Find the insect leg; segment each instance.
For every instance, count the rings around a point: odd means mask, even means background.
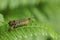
[[[7,30],[10,31],[14,29],[14,25],[12,26]]]

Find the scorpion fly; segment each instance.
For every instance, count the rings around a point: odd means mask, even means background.
[[[8,23],[11,27],[10,26],[9,30],[14,30],[12,29],[19,27],[17,26],[21,26],[26,25],[30,22],[31,18],[26,18],[28,19],[16,20],[9,21],[9,23]]]

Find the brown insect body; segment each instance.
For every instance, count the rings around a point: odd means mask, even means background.
[[[14,21],[16,20],[10,21],[9,22],[10,27],[11,26],[9,30],[12,29],[17,28],[15,27],[26,25],[30,22],[31,18],[27,18],[27,19],[20,20]]]
[[[29,18],[27,19],[21,20],[19,24],[22,25],[26,25],[30,22],[31,18]]]

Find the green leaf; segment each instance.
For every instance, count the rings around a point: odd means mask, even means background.
[[[4,23],[4,18],[2,14],[0,12],[0,25],[1,27]]]
[[[0,21],[0,40],[60,40],[60,30],[59,32],[60,28],[59,30],[60,26],[60,21],[59,23],[60,19],[59,16],[60,18],[60,13],[59,9],[60,11],[59,0],[0,0],[0,11],[1,9],[0,13],[1,11],[0,19],[1,23]],[[25,18],[32,18],[33,21],[32,22],[28,22],[30,23],[26,25],[28,26],[23,26],[10,31],[7,30],[11,27],[8,25],[8,24],[9,21],[14,20],[20,20]],[[4,19],[3,17],[4,14]],[[50,26],[51,25],[53,26]]]
[[[45,40],[49,39],[50,36],[50,39],[55,40],[59,40],[60,38],[59,34],[58,36],[57,34],[48,23],[48,25],[45,23],[41,23],[43,22],[39,23],[34,21],[35,22],[32,22],[26,26],[20,27],[13,30],[9,31],[8,30],[4,32],[1,32],[0,36],[0,40],[41,40],[39,39],[44,40]],[[37,23],[38,23],[38,24],[37,25]]]

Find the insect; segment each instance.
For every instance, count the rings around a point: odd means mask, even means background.
[[[26,18],[28,19],[16,20],[9,21],[9,23],[8,23],[11,27],[10,26],[9,30],[14,30],[12,29],[19,27],[17,26],[21,26],[26,25],[30,22],[31,18]]]

